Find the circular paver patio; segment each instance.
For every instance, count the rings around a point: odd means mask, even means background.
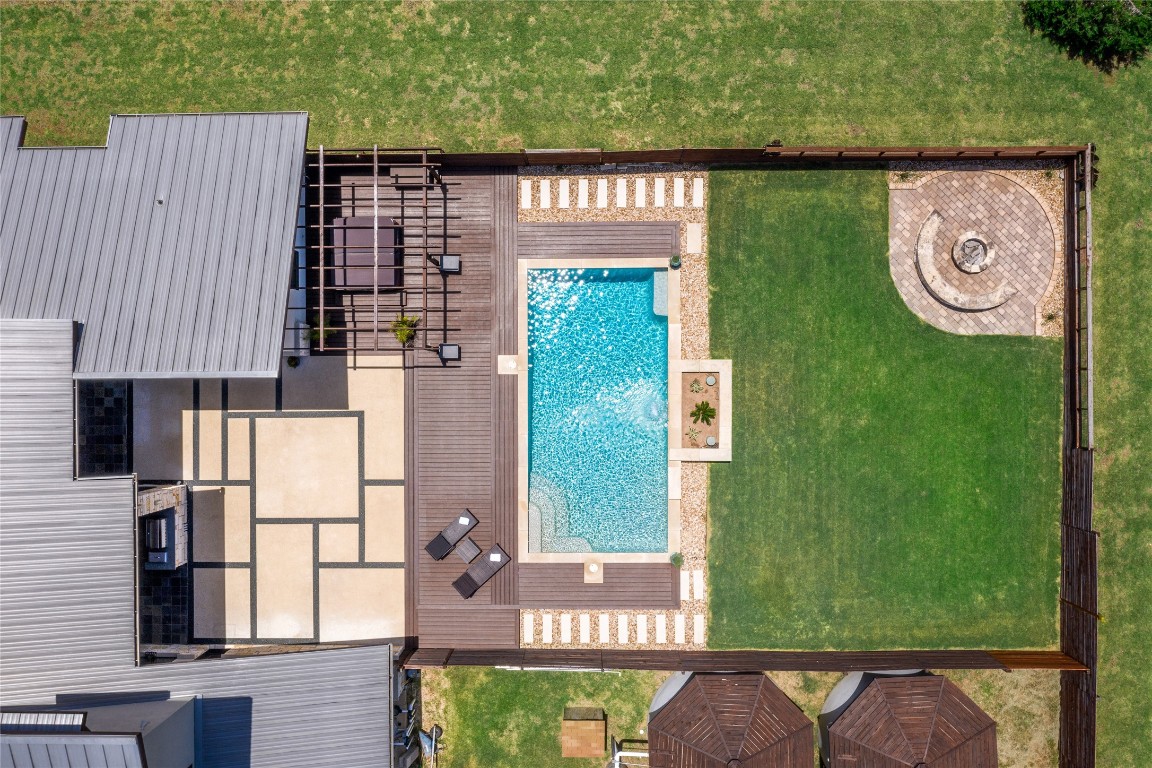
[[[890,190],[890,270],[900,295],[911,310],[933,326],[952,333],[1036,335],[1039,327],[1038,306],[1051,280],[1056,257],[1054,228],[1039,200],[1029,190],[1003,175],[988,171],[957,171],[932,176],[915,188]]]

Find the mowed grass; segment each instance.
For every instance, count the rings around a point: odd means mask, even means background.
[[[444,729],[443,750],[438,759],[441,768],[485,768],[489,766],[562,766],[574,768],[603,768],[607,758],[561,758],[560,734],[563,709],[568,706],[585,706],[605,709],[609,738],[644,740],[648,707],[666,673],[626,671],[621,673],[512,671],[487,668],[454,667],[443,670],[429,670],[422,673],[422,691],[424,696],[423,727],[427,730],[437,723]]]
[[[1105,76],[1072,60],[1022,26],[1017,1],[971,3],[820,2],[574,3],[143,3],[4,4],[0,12],[0,111],[29,116],[29,143],[103,143],[110,112],[299,109],[311,111],[309,143],[341,146],[439,144],[450,150],[559,147],[631,148],[690,145],[759,145],[778,138],[789,144],[922,145],[1097,144],[1101,175],[1095,191],[1096,527],[1100,533],[1101,636],[1099,686],[1099,764],[1141,768],[1152,749],[1152,600],[1152,494],[1152,332],[1152,109],[1152,63]]]
[[[730,171],[711,174],[709,236],[712,354],[733,360],[733,462],[712,467],[709,503],[710,646],[731,648],[834,649],[916,648],[1044,648],[1056,645],[1060,491],[1061,341],[1053,338],[953,335],[928,326],[905,307],[888,273],[886,173],[878,171]]]

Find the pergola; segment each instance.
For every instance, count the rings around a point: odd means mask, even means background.
[[[442,178],[437,157],[443,150],[429,147],[407,148],[330,149],[323,146],[307,157],[305,192],[307,242],[306,284],[307,312],[312,348],[316,352],[369,351],[395,351],[403,347],[393,332],[393,322],[401,317],[414,318],[415,338],[421,348],[434,349],[449,336],[449,276],[460,271],[460,255],[451,251],[449,244],[457,236],[449,232],[450,183]]]
[[[674,681],[683,685],[665,703],[649,715],[649,760],[652,768],[811,768],[813,761],[813,724],[798,707],[764,674],[696,673]],[[657,705],[666,693],[657,693]]]

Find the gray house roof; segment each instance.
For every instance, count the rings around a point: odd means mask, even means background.
[[[55,320],[0,320],[0,676],[2,705],[55,704],[57,695],[156,692],[174,697],[200,696],[200,765],[293,768],[294,766],[390,766],[390,646],[379,646],[256,657],[135,666],[134,483],[131,478],[72,480],[72,372],[73,322]]]
[[[0,318],[73,319],[82,325],[74,375],[78,378],[277,376],[279,367],[307,130],[307,113],[264,113],[256,114],[113,115],[105,147],[21,147],[25,123],[22,117],[0,117],[0,251],[3,255]]]

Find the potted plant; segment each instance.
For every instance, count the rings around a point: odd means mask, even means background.
[[[419,320],[418,316],[409,316],[401,314],[390,325],[391,330],[402,347],[408,347],[415,337],[416,330]]]

